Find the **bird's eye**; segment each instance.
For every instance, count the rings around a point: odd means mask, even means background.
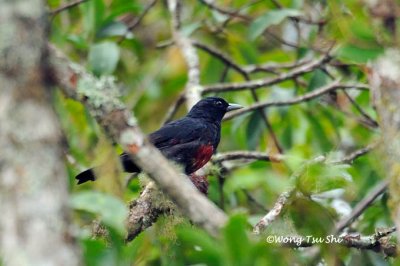
[[[222,106],[222,102],[220,101],[218,101],[214,104],[219,107]]]

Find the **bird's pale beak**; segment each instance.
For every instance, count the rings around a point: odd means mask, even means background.
[[[227,110],[227,112],[228,112],[239,109],[243,108],[244,107],[238,104],[235,104],[229,103]]]

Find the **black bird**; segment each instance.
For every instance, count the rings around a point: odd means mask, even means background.
[[[149,139],[152,144],[161,151],[165,157],[183,167],[185,173],[188,175],[193,173],[205,165],[210,159],[213,153],[215,153],[220,141],[221,123],[222,119],[226,112],[242,108],[240,105],[227,103],[224,99],[216,97],[208,97],[195,104],[186,116],[178,120],[166,124],[156,131],[149,135]],[[124,171],[131,173],[138,173],[142,171],[130,158],[128,154],[122,153],[120,158]],[[79,184],[84,183],[90,180],[95,181],[94,171],[91,168],[75,176]]]

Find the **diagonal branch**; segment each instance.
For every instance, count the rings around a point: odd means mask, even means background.
[[[80,4],[81,4],[88,1],[89,0],[77,0],[72,2],[71,2],[61,6],[51,11],[50,10],[50,15],[55,16],[61,12],[62,12],[69,9],[79,5]]]
[[[248,81],[250,80],[249,73],[247,72],[230,58],[218,50],[209,46],[194,40],[193,44],[197,47],[205,51],[214,56],[223,62],[227,67],[231,67],[244,77],[245,80]],[[260,109],[259,112],[262,119],[266,126],[279,153],[283,153],[283,147],[279,144],[278,139],[267,116],[266,111]],[[259,102],[259,98],[254,88],[252,88],[251,93],[253,100],[257,103]]]
[[[127,37],[129,33],[135,29],[141,22],[146,15],[155,4],[156,4],[157,0],[152,0],[144,9],[142,13],[133,21],[127,25],[126,33],[122,36],[120,38],[118,41],[118,43],[120,43],[124,41]]]
[[[213,162],[218,163],[220,163],[224,161],[237,160],[239,159],[256,160],[270,161],[277,162],[284,160],[284,156],[279,154],[270,154],[261,152],[249,151],[236,151],[232,152],[220,153],[214,156],[213,161]]]
[[[287,100],[273,101],[261,102],[245,108],[243,108],[237,111],[232,112],[228,114],[224,117],[224,120],[229,120],[235,117],[255,110],[273,106],[283,106],[292,105],[304,102],[306,102],[330,92],[340,89],[349,89],[368,90],[368,86],[363,84],[343,84],[339,83],[339,80],[337,80],[325,86],[318,89],[297,97]]]
[[[326,55],[317,60],[312,61],[297,68],[296,68],[289,72],[280,74],[278,77],[262,79],[253,80],[245,82],[230,83],[226,83],[216,84],[204,86],[202,93],[205,94],[213,92],[220,92],[237,91],[249,89],[257,89],[262,87],[269,86],[291,79],[295,78],[299,76],[312,71],[320,67],[324,64],[328,62],[331,58],[327,53]]]
[[[318,156],[308,161],[304,164],[295,172],[293,174],[290,178],[291,187],[286,191],[282,192],[278,198],[272,209],[264,216],[261,219],[253,228],[253,232],[258,235],[263,231],[274,221],[275,221],[282,211],[284,207],[288,202],[291,197],[295,194],[296,190],[295,186],[298,180],[307,170],[309,166],[320,163],[326,161],[326,156]]]
[[[378,144],[374,143],[362,149],[356,151],[347,156],[342,159],[335,161],[327,161],[326,156],[319,156],[307,162],[291,176],[290,180],[292,185],[287,191],[281,193],[273,207],[256,225],[253,230],[255,234],[259,234],[275,220],[276,220],[289,200],[296,191],[295,185],[297,181],[304,173],[310,165],[321,163],[330,164],[351,163],[360,156],[364,155]],[[387,189],[387,181],[384,181],[376,186],[370,194],[355,207],[351,215],[337,223],[335,233],[339,232],[347,226],[363,212],[371,202],[372,202]],[[243,157],[244,158],[249,157],[247,153],[240,152],[220,156],[219,160],[226,158],[228,159],[231,157],[235,159]],[[268,154],[253,154],[254,159],[269,160],[273,160]],[[286,157],[280,156],[274,159],[283,160]]]
[[[348,155],[345,156],[345,157],[338,160],[328,162],[331,164],[350,164],[356,159],[359,157],[364,155],[372,150],[377,147],[378,143],[378,142],[367,145],[366,147],[354,151]]]
[[[247,16],[240,14],[240,10],[236,11],[237,10],[232,10],[225,8],[220,7],[215,4],[213,0],[199,0],[200,2],[208,7],[213,10],[215,10],[220,13],[224,15],[226,15],[232,18],[239,18],[243,20],[247,21],[251,20],[251,18]]]
[[[161,152],[151,145],[136,123],[136,120],[119,100],[115,96],[119,90],[113,78],[107,77],[102,77],[98,78],[84,71],[80,66],[73,64],[53,48],[49,48],[49,52],[53,78],[56,83],[67,95],[84,103],[94,117],[103,128],[111,140],[120,144],[123,149],[130,154],[135,163],[154,180],[157,185],[177,206],[183,214],[211,234],[216,235],[227,220],[225,213],[218,208],[195,188],[188,178],[171,165]]]
[[[369,194],[366,195],[353,209],[350,215],[346,217],[345,217],[338,222],[336,224],[335,229],[336,233],[338,233],[348,226],[364,212],[364,210],[368,208],[375,200],[378,197],[386,191],[388,187],[389,181],[390,180],[383,180],[374,187]]]

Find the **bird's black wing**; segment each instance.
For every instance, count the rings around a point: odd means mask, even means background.
[[[173,121],[165,125],[158,130],[150,134],[149,137],[150,142],[164,154],[168,158],[180,164],[184,163],[184,158],[189,155],[189,150],[192,146],[194,148],[199,145],[202,136],[207,127],[207,126],[192,118],[185,117],[179,120]],[[125,171],[132,173],[141,171],[141,169],[131,160],[129,155],[125,152],[120,155],[121,162]]]
[[[167,149],[174,146],[179,144],[183,144],[191,142],[195,140],[200,140],[204,136],[204,132],[208,129],[206,124],[200,122],[196,119],[185,117],[185,118],[171,122],[165,125],[158,130],[150,134],[149,137],[150,142],[156,147],[161,150]]]

